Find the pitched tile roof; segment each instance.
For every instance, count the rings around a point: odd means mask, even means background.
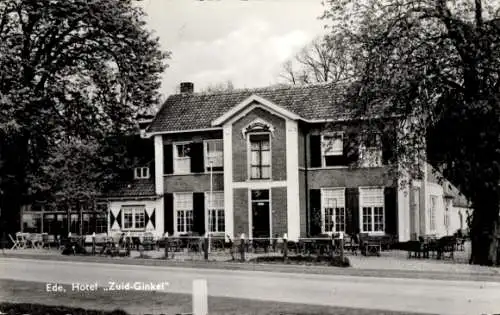
[[[141,179],[137,180],[133,180],[120,183],[116,184],[114,188],[107,192],[102,195],[103,198],[115,198],[138,197],[152,197],[156,196],[154,179],[149,179],[147,180]]]
[[[165,102],[148,129],[148,132],[159,132],[211,128],[211,122],[238,104],[254,94],[272,102],[308,120],[317,119],[344,119],[350,116],[348,108],[346,85],[333,84],[329,83],[298,87],[263,88],[238,90],[208,94],[204,93],[182,94],[171,95]]]

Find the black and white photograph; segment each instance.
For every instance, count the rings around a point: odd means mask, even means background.
[[[500,314],[500,0],[0,0],[0,315],[487,315]]]

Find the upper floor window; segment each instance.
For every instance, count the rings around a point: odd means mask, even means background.
[[[145,210],[144,206],[128,206],[122,208],[123,229],[126,230],[141,229],[145,229]]]
[[[322,189],[321,193],[322,195],[322,233],[341,232],[345,232],[345,190],[342,188],[336,188],[334,189]]]
[[[250,179],[269,179],[271,176],[271,157],[270,134],[249,134],[250,148]]]
[[[183,174],[190,173],[191,165],[191,159],[189,154],[190,152],[190,144],[188,143],[178,143],[173,145],[174,151],[174,173],[181,174]]]
[[[150,177],[149,168],[150,167],[136,167],[134,170],[134,178],[137,179],[147,179]]]
[[[362,136],[360,148],[360,159],[362,167],[378,167],[382,165],[382,147],[380,134],[376,133],[367,133]]]
[[[360,204],[362,220],[362,232],[384,232],[384,188],[360,188]]]
[[[321,140],[322,154],[323,166],[331,166],[338,165],[337,161],[339,156],[343,155],[344,140],[343,133],[339,132],[330,134],[322,135]]]
[[[211,166],[213,171],[221,171],[223,168],[223,141],[219,139],[215,140],[207,140],[204,142],[205,152],[205,170],[210,171]]]

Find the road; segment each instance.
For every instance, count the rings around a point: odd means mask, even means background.
[[[489,314],[500,313],[500,282],[455,281],[420,279],[386,278],[305,274],[294,274],[252,271],[203,269],[168,267],[160,267],[61,261],[47,261],[12,258],[0,258],[0,279],[7,279],[48,283],[71,284],[75,283],[88,284],[97,282],[100,288],[108,287],[109,282],[126,283],[168,282],[164,292],[191,294],[193,279],[206,279],[208,283],[208,291],[210,296],[241,298],[270,301],[298,303],[332,306],[439,314]]]

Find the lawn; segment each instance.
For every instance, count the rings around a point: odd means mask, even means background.
[[[82,293],[68,291],[64,293],[46,293],[45,283],[17,281],[11,280],[0,280],[0,302],[25,303],[34,303],[48,305],[62,305],[70,307],[108,311],[119,309],[124,310],[130,314],[175,314],[191,312],[191,295],[153,292],[122,291],[118,292],[107,292],[101,291]],[[210,315],[225,315],[232,314],[239,315],[262,314],[268,315],[289,314],[318,315],[322,314],[349,315],[372,315],[391,314],[395,315],[412,314],[396,312],[334,307],[330,307],[287,303],[278,303],[241,299],[218,297],[209,297],[208,302]]]

